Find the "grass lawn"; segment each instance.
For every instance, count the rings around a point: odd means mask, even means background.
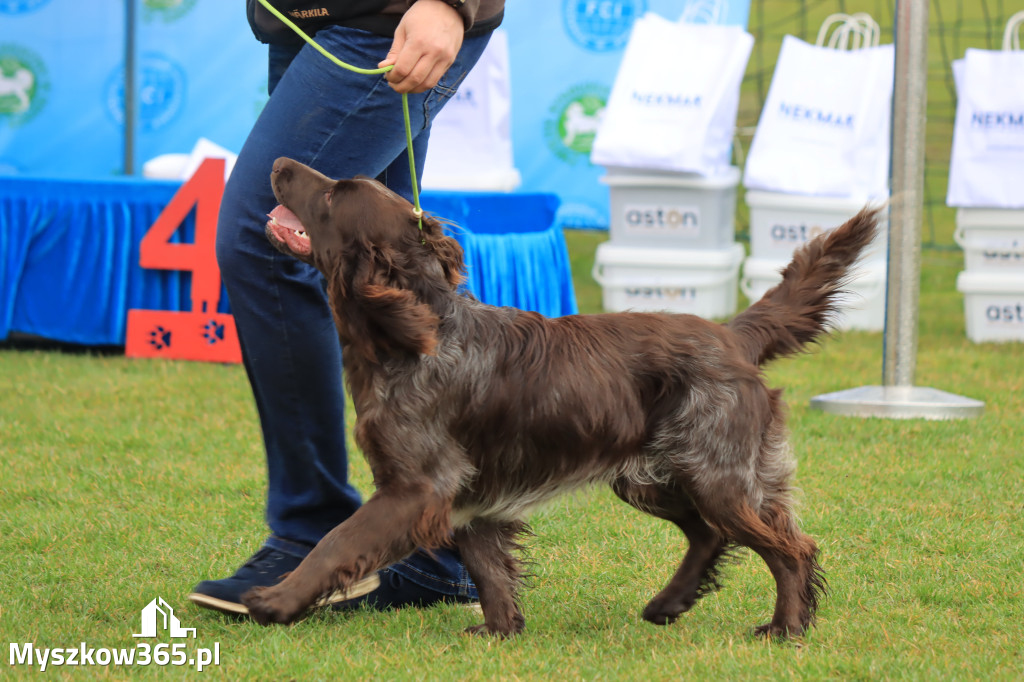
[[[622,504],[606,489],[594,489],[560,501],[532,517],[534,578],[524,597],[527,631],[510,642],[459,635],[479,617],[459,606],[385,613],[318,613],[291,627],[263,628],[192,607],[184,596],[200,579],[226,576],[260,544],[266,533],[262,519],[266,476],[253,403],[242,367],[0,347],[0,645],[17,647],[119,649],[171,639],[140,640],[140,610],[159,595],[173,607],[183,626],[197,629],[185,650],[219,647],[220,661],[202,674],[225,679],[637,680],[688,679],[1024,680],[1024,344],[972,344],[965,339],[963,304],[953,282],[963,265],[960,251],[933,247],[924,251],[916,383],[986,401],[985,414],[976,420],[940,422],[843,418],[809,410],[808,401],[817,394],[881,382],[882,334],[841,333],[812,354],[778,362],[767,370],[771,384],[786,388],[805,530],[819,540],[832,594],[819,611],[818,627],[796,642],[780,643],[751,638],[749,628],[770,618],[775,589],[764,563],[746,553],[725,570],[724,587],[668,628],[641,621],[641,608],[672,574],[686,546],[681,533]],[[929,206],[926,244],[951,245],[952,211],[941,206],[952,117],[946,63],[969,45],[994,47],[988,14],[1011,14],[1003,2],[933,1],[932,19],[958,29],[932,31],[929,136]],[[762,72],[745,84],[741,124],[753,125],[783,32],[813,37],[822,18],[832,11],[871,11],[891,38],[892,1],[755,0],[750,20],[763,26],[753,66]],[[599,311],[600,291],[588,274],[602,233],[570,232],[568,238],[581,310]],[[50,676],[111,679],[192,676],[189,666],[77,667],[50,666]],[[361,490],[370,490],[367,466],[354,454],[353,475]],[[35,667],[4,665],[0,677],[34,677]]]
[[[255,412],[241,367],[18,349],[0,349],[0,444],[6,469],[0,480],[0,642],[52,647],[124,648],[137,646],[141,609],[158,595],[171,604],[184,626],[198,629],[188,649],[220,647],[220,663],[203,674],[231,679],[543,679],[556,676],[591,679],[751,679],[1020,679],[1024,674],[1024,456],[1024,365],[1021,344],[973,345],[964,338],[962,304],[953,282],[963,260],[957,252],[925,252],[918,383],[986,400],[984,417],[960,422],[892,421],[835,417],[807,409],[815,394],[880,382],[881,334],[847,333],[832,339],[818,352],[771,366],[771,383],[787,388],[805,528],[820,541],[831,590],[814,631],[798,641],[780,644],[751,638],[749,628],[769,618],[775,592],[762,562],[747,553],[726,570],[725,587],[669,627],[654,627],[638,618],[642,606],[672,573],[686,543],[672,527],[634,512],[601,488],[564,499],[533,517],[535,578],[525,597],[527,633],[511,642],[467,637],[458,633],[478,617],[457,606],[389,613],[319,613],[292,627],[266,629],[191,607],[184,597],[196,580],[229,574],[262,540],[264,473]],[[589,312],[599,307],[600,292],[587,275],[601,233],[569,233],[581,304]],[[190,674],[189,667],[50,667],[56,676],[140,677]],[[365,464],[354,456],[355,477],[364,491],[369,487]],[[27,665],[4,672],[28,676]]]

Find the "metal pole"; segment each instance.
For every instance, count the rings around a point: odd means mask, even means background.
[[[923,203],[924,147],[927,110],[927,68],[928,0],[904,0],[896,4],[895,35],[895,65],[893,103],[891,167],[890,234],[888,261],[888,282],[883,364],[883,386],[913,386],[916,366],[917,331],[921,250],[920,241]]]
[[[123,163],[125,175],[134,175],[136,104],[135,92],[136,88],[136,49],[135,45],[136,15],[136,0],[125,0],[125,36],[124,106],[124,154]]]
[[[890,226],[886,322],[883,345],[883,385],[856,388],[811,398],[810,407],[837,414],[866,417],[949,419],[979,416],[984,408],[984,403],[930,388],[918,388],[913,385],[916,365],[918,309],[920,286],[921,244],[920,238],[923,208],[924,152],[927,94],[928,0],[897,0],[895,22],[895,65],[892,119]]]

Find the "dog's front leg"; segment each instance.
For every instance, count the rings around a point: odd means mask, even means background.
[[[467,628],[469,634],[490,634],[506,637],[517,634],[523,630],[525,621],[518,602],[518,592],[521,582],[522,567],[519,561],[511,552],[521,549],[516,538],[527,530],[524,523],[517,521],[507,522],[476,519],[470,525],[456,530],[455,541],[468,571],[477,588],[485,620],[484,624]]]
[[[293,622],[322,595],[337,589],[343,590],[367,575],[410,554],[419,546],[438,546],[447,540],[450,532],[448,503],[426,490],[407,487],[379,490],[349,518],[325,536],[295,570],[275,586],[251,589],[242,598],[252,617],[261,624]]]

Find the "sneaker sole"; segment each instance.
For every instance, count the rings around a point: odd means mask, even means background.
[[[321,608],[363,596],[377,589],[380,585],[380,579],[376,573],[359,581],[346,590],[337,590],[319,599],[313,604],[313,608]],[[187,598],[193,603],[200,607],[217,611],[231,615],[244,616],[249,616],[249,610],[244,604],[221,599],[200,593],[190,593]]]

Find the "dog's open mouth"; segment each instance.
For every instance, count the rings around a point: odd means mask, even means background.
[[[268,216],[267,229],[271,236],[297,256],[308,256],[311,252],[310,240],[305,228],[297,216],[290,210],[282,205],[278,205]]]

